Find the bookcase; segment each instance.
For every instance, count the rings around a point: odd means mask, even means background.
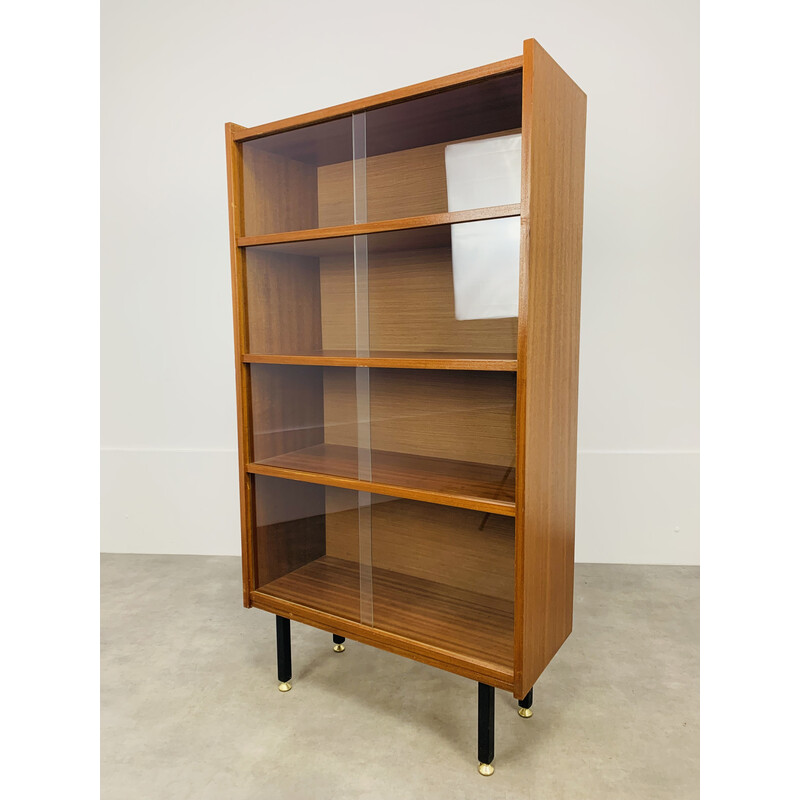
[[[478,761],[482,775],[494,772],[494,689],[512,691],[522,717],[530,717],[534,683],[572,630],[572,613],[581,255],[586,96],[535,40],[526,40],[522,56],[346,104],[255,127],[226,124],[238,419],[244,605],[276,614],[279,689],[291,690],[290,619],[331,632],[337,654],[348,637],[478,681]]]

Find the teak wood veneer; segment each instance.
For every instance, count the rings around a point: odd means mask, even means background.
[[[290,619],[329,631],[341,653],[345,636],[478,681],[480,773],[492,774],[494,687],[510,691],[520,702],[520,716],[529,716],[534,683],[572,631],[578,369],[586,95],[533,39],[525,41],[522,56],[300,116],[249,128],[227,123],[226,132],[238,425],[244,605],[276,614],[280,689],[291,689]],[[456,259],[455,232],[519,219],[519,313],[500,317],[459,311],[456,283],[465,279]],[[515,196],[451,210],[456,184],[446,165],[447,147],[494,147],[517,136],[521,151],[520,192]]]

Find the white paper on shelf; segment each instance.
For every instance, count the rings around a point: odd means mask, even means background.
[[[520,221],[518,217],[511,217],[451,225],[452,260],[455,309],[456,320],[505,318],[518,316],[520,232]]]
[[[462,320],[518,317],[520,230],[519,217],[512,217],[451,225],[453,278],[456,320]],[[520,202],[521,182],[521,136],[516,134],[453,144],[445,146],[445,158],[448,204],[449,211],[465,210]]]
[[[515,134],[446,145],[445,152],[446,180],[449,212],[493,206],[519,203],[521,191],[521,134]]]

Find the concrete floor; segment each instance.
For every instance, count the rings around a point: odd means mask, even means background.
[[[274,617],[258,610],[241,608],[239,559],[222,557],[109,555],[102,557],[102,783],[104,800],[238,800],[344,798],[444,798],[534,798],[538,800],[677,799],[698,797],[699,765],[699,572],[696,568],[589,565],[576,566],[575,631],[537,683],[533,719],[521,720],[511,694],[497,691],[495,775],[488,778],[478,775],[476,756],[476,683],[348,640],[345,654],[333,654],[329,634],[293,623],[293,690],[285,695],[276,691]]]

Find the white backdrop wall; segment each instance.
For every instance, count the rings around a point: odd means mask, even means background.
[[[102,10],[102,550],[113,552],[238,554],[239,538],[235,403],[223,123],[255,125],[518,55],[524,38],[536,37],[588,94],[588,113],[579,421],[578,508],[576,554],[577,561],[692,564],[698,562],[698,9],[696,0],[648,3],[637,0],[408,0],[404,3],[224,0],[104,0]]]

